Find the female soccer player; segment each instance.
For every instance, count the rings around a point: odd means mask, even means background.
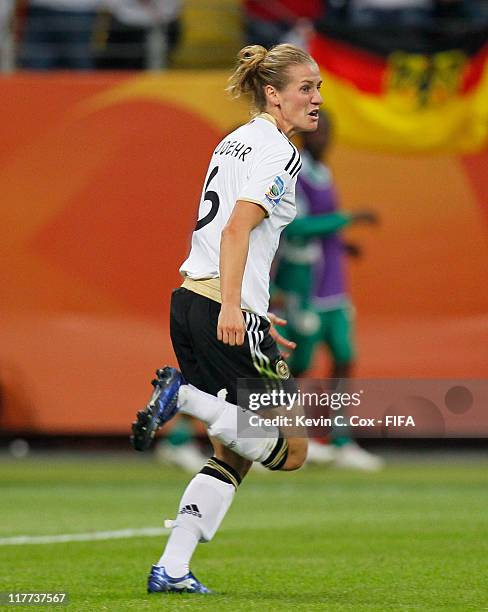
[[[168,366],[158,371],[153,396],[132,427],[132,442],[137,451],[148,448],[156,430],[178,412],[196,417],[205,423],[214,448],[214,455],[188,485],[181,500],[179,510],[163,555],[152,568],[148,581],[148,592],[210,592],[189,570],[190,559],[199,541],[206,542],[213,537],[231,504],[235,491],[255,460],[272,470],[296,470],[306,460],[307,442],[305,437],[285,438],[277,427],[262,429],[252,438],[237,435],[237,379],[287,379],[289,371],[278,350],[268,313],[270,268],[282,230],[295,216],[295,184],[301,165],[299,153],[289,139],[295,132],[316,130],[318,125],[321,78],[317,64],[309,54],[294,45],[280,44],[269,50],[257,45],[245,47],[238,55],[238,65],[229,80],[228,90],[232,96],[250,95],[255,117],[223,139],[213,152],[203,187],[197,224],[193,233],[190,253],[180,270],[184,278],[183,285],[172,293],[170,325],[172,342],[181,372]],[[227,390],[227,401],[216,395],[223,389]]]

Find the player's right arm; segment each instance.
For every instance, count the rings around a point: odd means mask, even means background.
[[[243,276],[248,254],[249,247],[250,233],[266,216],[265,210],[255,203],[238,200],[229,219],[221,234],[220,255],[220,279],[222,302],[217,328],[217,339],[232,346],[243,344],[246,331],[241,306],[241,296]]]

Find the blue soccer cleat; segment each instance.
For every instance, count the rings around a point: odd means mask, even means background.
[[[211,591],[206,587],[190,572],[180,578],[173,578],[168,575],[163,567],[153,565],[150,573],[148,579],[147,589],[148,593],[188,593],[211,594]]]
[[[131,442],[136,451],[144,451],[148,449],[158,429],[175,415],[177,411],[177,402],[179,387],[185,382],[182,375],[176,368],[167,366],[157,370],[156,374],[157,378],[151,382],[154,387],[154,391],[150,400],[146,407],[137,413],[137,419],[132,425]]]

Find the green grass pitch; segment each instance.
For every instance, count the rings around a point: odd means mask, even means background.
[[[69,591],[70,604],[58,610],[88,611],[109,610],[263,610],[399,611],[488,610],[487,566],[488,552],[488,462],[471,463],[406,463],[389,466],[381,473],[368,475],[308,467],[295,473],[251,473],[242,486],[220,530],[212,543],[199,546],[191,567],[200,580],[217,592],[211,596],[145,594],[145,579],[151,564],[159,558],[166,536],[103,541],[11,546],[0,546],[0,591]],[[188,475],[157,465],[145,456],[123,457],[42,457],[17,461],[6,458],[0,459],[0,537],[87,532],[161,526],[164,518],[173,518]],[[29,610],[55,608],[37,606]]]

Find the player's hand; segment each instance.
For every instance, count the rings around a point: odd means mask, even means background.
[[[377,213],[373,211],[367,210],[358,211],[353,214],[353,223],[363,223],[373,225],[379,224],[379,217]]]
[[[242,311],[240,306],[231,306],[222,304],[218,320],[217,329],[217,339],[225,344],[232,346],[241,346],[244,342],[246,328]]]
[[[272,313],[267,313],[271,324],[269,332],[271,336],[280,347],[283,347],[288,350],[281,351],[283,357],[286,358],[290,356],[290,352],[296,348],[296,343],[289,340],[284,337],[277,331],[276,326],[282,326],[286,325],[287,321],[283,319]]]

